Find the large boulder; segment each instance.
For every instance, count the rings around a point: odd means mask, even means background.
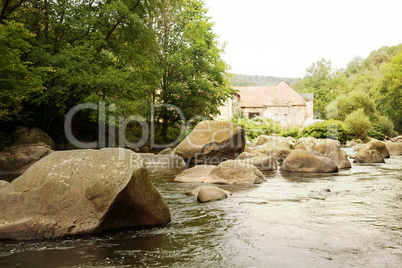
[[[385,163],[384,157],[381,154],[381,153],[374,149],[370,149],[362,148],[357,154],[354,159],[354,163]]]
[[[85,234],[94,234],[113,229],[125,227],[162,225],[170,222],[170,212],[162,197],[150,181],[147,169],[143,166],[142,158],[133,152],[125,149],[111,148],[107,148],[99,150],[82,150],[54,152],[33,165],[22,175],[0,191],[0,239],[40,239]]]
[[[391,138],[391,141],[396,142],[402,142],[402,135],[400,135],[394,138]]]
[[[305,150],[299,149],[295,149],[285,160],[281,166],[279,171],[292,172],[301,172],[324,173],[330,173],[338,171],[338,167],[330,158],[321,156],[314,155]]]
[[[235,124],[229,122],[219,121],[203,121],[197,125],[189,135],[175,148],[174,153],[182,157],[187,161],[198,164],[205,163],[214,164],[218,164],[223,161],[229,159],[234,159],[244,151],[245,143],[245,131]]]
[[[206,183],[227,184],[257,184],[266,181],[266,179],[262,173],[255,166],[247,164],[242,161],[233,160],[229,160],[222,163],[217,166],[209,165],[204,165],[196,166],[185,171],[179,175],[175,177],[175,182],[202,182]]]
[[[392,142],[386,141],[388,142],[384,142],[385,145],[391,156],[400,155],[402,155],[402,143],[400,142]]]
[[[257,168],[260,170],[269,171],[276,170],[277,168],[277,161],[275,157],[271,156],[253,156],[255,157],[251,157],[243,159],[236,159],[236,161],[240,161],[243,163],[255,166]]]
[[[53,152],[49,146],[43,143],[39,143],[37,144],[31,144],[15,146],[6,149],[0,152],[0,180],[5,180],[10,182],[24,173],[27,168],[37,161]]]
[[[250,150],[252,154],[261,154],[267,156],[272,156],[276,158],[281,162],[290,154],[294,146],[293,142],[286,138],[275,136],[268,136],[262,135],[255,139],[253,143],[254,147]]]
[[[14,145],[30,144],[43,143],[49,146],[53,150],[54,150],[56,146],[54,142],[50,136],[45,132],[42,130],[38,128],[27,127],[23,126],[24,127],[18,127],[14,134],[16,136],[16,140],[14,141]]]
[[[384,142],[379,141],[374,139],[373,139],[368,143],[366,144],[362,150],[376,150],[385,158],[389,158],[390,156],[390,154]]]
[[[186,164],[182,157],[175,155],[163,154],[159,155],[147,154],[139,154],[143,159],[144,164],[147,168],[150,174],[154,175],[161,174],[165,175],[168,174],[178,174],[182,172],[186,166]]]
[[[184,170],[182,173],[175,177],[174,181],[177,182],[208,182],[210,173],[217,166],[213,165],[198,165],[191,168]]]
[[[389,158],[390,154],[384,142],[379,141],[374,139],[371,140],[371,141],[359,149],[359,150],[354,157],[354,163],[385,163],[384,157],[385,158]]]
[[[0,180],[0,192],[2,188],[4,188],[10,184],[9,182],[2,180]]]
[[[266,179],[265,177],[255,166],[243,163],[242,161],[230,160],[225,162],[224,162],[219,165],[211,171],[209,183],[226,184],[236,184],[240,183],[257,184],[264,182]]]
[[[349,160],[345,151],[340,148],[339,142],[334,140],[328,139],[317,139],[315,140],[310,140],[305,143],[299,143],[296,147],[296,149],[301,149],[306,150],[310,153],[314,155],[322,157],[322,156],[330,158],[333,162],[337,165],[338,169],[342,169],[351,168],[351,164]]]

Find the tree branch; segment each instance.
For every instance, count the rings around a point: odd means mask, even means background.
[[[112,34],[124,19],[127,16],[123,15],[120,18],[114,25],[111,29],[106,36],[106,40],[107,42]],[[137,3],[129,10],[132,11],[139,5],[140,1],[141,0],[137,0]]]

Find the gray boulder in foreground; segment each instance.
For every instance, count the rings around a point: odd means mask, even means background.
[[[124,149],[107,148],[99,150],[80,150],[55,152],[42,159],[33,165],[21,176],[0,190],[0,239],[40,239],[85,234],[96,234],[103,231],[125,227],[162,225],[170,222],[170,212],[164,200],[148,178],[148,173],[142,162],[141,157],[131,151]]]

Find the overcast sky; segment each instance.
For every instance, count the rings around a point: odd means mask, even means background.
[[[370,52],[384,46],[391,46],[402,43],[402,0],[246,0],[205,0],[206,6],[210,9],[209,14],[215,23],[214,31],[220,36],[220,42],[227,42],[224,59],[232,68],[231,73],[287,77],[303,77],[308,66],[322,58],[331,60],[334,67],[343,67],[356,56],[367,57]]]

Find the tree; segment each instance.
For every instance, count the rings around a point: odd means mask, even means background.
[[[346,91],[347,87],[347,81],[346,76],[344,76],[342,72],[334,70],[331,65],[332,65],[330,60],[321,59],[321,60],[314,63],[306,69],[307,74],[304,78],[295,83],[294,87],[300,92],[307,93],[314,93],[314,108],[315,118],[319,118],[326,119],[327,117],[325,112],[328,104],[332,101],[338,96],[340,92]]]
[[[402,66],[402,51],[401,51],[394,57],[393,57],[390,63],[382,67],[381,70],[382,75],[376,87],[376,97],[377,109],[387,115],[392,121],[396,129],[400,134],[402,131]]]
[[[357,110],[348,115],[345,120],[345,123],[353,136],[357,139],[366,139],[369,131],[372,124],[369,119],[365,114],[363,109],[361,108]]]
[[[347,116],[353,112],[359,109],[363,109],[364,113],[372,120],[376,117],[376,109],[374,101],[370,97],[369,95],[359,90],[355,90],[348,94],[342,94],[337,97],[336,100],[330,103],[327,108],[327,117],[336,119],[344,121]]]
[[[174,1],[161,7],[160,16],[155,19],[155,24],[162,26],[157,29],[157,39],[160,48],[157,60],[157,65],[161,71],[161,77],[159,87],[155,94],[154,102],[158,104],[173,105],[179,108],[187,120],[197,116],[210,118],[218,113],[218,108],[233,92],[228,83],[228,66],[221,58],[223,51],[217,40],[217,36],[212,29],[213,23],[210,22],[203,2],[198,0],[189,1]],[[177,112],[165,106],[156,111],[155,118],[161,136],[166,137],[168,126],[175,126],[181,119]]]
[[[9,121],[18,118],[22,119],[23,102],[30,98],[31,95],[37,92],[41,92],[41,82],[33,72],[29,62],[21,59],[22,54],[28,52],[31,48],[28,40],[33,38],[33,35],[20,23],[11,21],[4,24],[0,24],[0,55],[2,55],[0,58],[0,122]]]

